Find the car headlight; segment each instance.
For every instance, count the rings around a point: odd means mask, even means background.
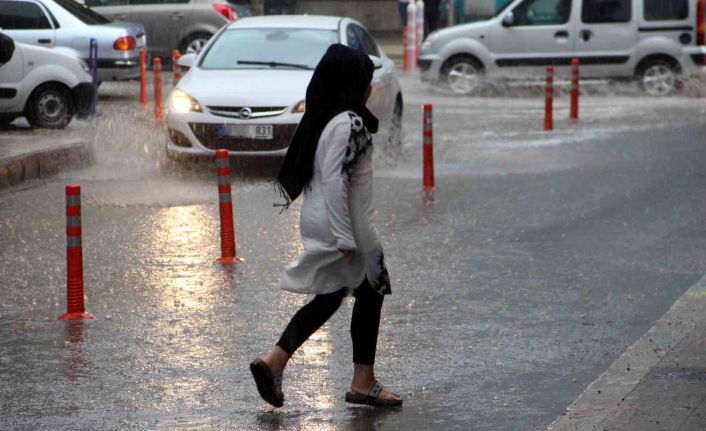
[[[86,73],[90,75],[91,75],[91,70],[89,66],[86,61],[80,58],[77,58],[79,65],[84,71]]]
[[[292,110],[293,113],[301,113],[305,112],[306,108],[306,104],[305,100],[301,100],[303,101],[298,102]]]
[[[201,112],[201,108],[197,101],[189,95],[181,90],[175,89],[170,96],[170,103],[169,103],[171,111],[178,114],[184,114],[190,112]]]

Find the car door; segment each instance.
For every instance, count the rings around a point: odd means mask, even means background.
[[[392,109],[387,106],[386,100],[390,97],[386,97],[387,89],[390,87],[389,82],[390,77],[388,66],[388,73],[386,74],[384,62],[382,67],[374,70],[372,82],[372,91],[367,103],[367,105],[373,114],[382,119],[389,117],[388,111]],[[374,40],[363,27],[355,23],[349,23],[346,29],[346,35],[347,45],[352,48],[357,49],[370,56],[374,56],[382,59],[378,48]]]
[[[546,65],[569,65],[573,52],[576,35],[571,20],[571,11],[580,0],[524,0],[509,8],[489,31],[488,47],[499,74],[504,76],[531,75],[543,74]]]
[[[587,77],[631,76],[633,72],[631,67],[626,67],[634,53],[638,38],[637,23],[634,17],[635,13],[634,0],[584,0],[580,10],[575,11],[577,30],[576,56],[581,60],[581,75]]]
[[[111,20],[122,21],[129,21],[131,9],[131,7],[128,0],[85,0],[85,5],[102,15]]]
[[[170,39],[167,24],[169,18],[166,14],[165,9],[164,0],[129,0],[130,6],[130,12],[129,21],[141,23],[145,29],[146,38],[149,52],[152,56],[165,56],[168,50],[168,43]]]
[[[36,2],[29,0],[0,0],[0,26],[5,34],[9,36],[17,42],[50,47],[54,45],[55,41],[55,32],[54,25],[50,19],[43,6]]]
[[[0,113],[16,111],[22,107],[17,106],[22,98],[24,70],[24,61],[21,47],[15,46],[13,53],[8,61],[0,65]],[[0,20],[3,18],[0,14]]]

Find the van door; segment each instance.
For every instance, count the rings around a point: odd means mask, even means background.
[[[638,34],[637,30],[636,9],[633,3],[638,0],[583,0],[582,6],[575,11],[575,18],[577,29],[576,54],[581,63],[581,76],[586,77],[614,77],[618,76],[631,77],[634,73],[634,56]]]
[[[493,25],[489,32],[488,45],[495,64],[501,75],[508,76],[544,74],[545,65],[569,65],[574,48],[575,30],[570,21],[572,8],[572,4],[581,0],[525,0],[510,8],[502,15],[502,20]]]
[[[55,42],[55,30],[53,25],[43,8],[36,2],[30,1],[0,0],[0,28],[2,28],[3,32],[17,42],[50,47],[54,46]]]

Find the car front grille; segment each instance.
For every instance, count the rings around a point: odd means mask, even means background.
[[[213,115],[229,118],[246,119],[264,118],[277,116],[282,114],[286,111],[287,107],[254,107],[232,106],[207,106],[208,111]],[[240,114],[243,109],[249,109],[250,113],[247,117]]]
[[[219,137],[217,130],[218,124],[208,123],[189,123],[190,128],[201,144],[207,148],[214,150],[219,149],[225,149],[231,151],[271,151],[284,149],[288,147],[292,137],[297,127],[297,124],[291,124],[273,125],[273,139],[261,139],[234,137]]]

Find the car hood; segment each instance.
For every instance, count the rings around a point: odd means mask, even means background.
[[[304,99],[307,87],[312,75],[313,71],[303,70],[263,69],[231,70],[215,70],[193,69],[186,74],[179,83],[178,87],[196,99],[200,104],[208,106],[290,106]]]

